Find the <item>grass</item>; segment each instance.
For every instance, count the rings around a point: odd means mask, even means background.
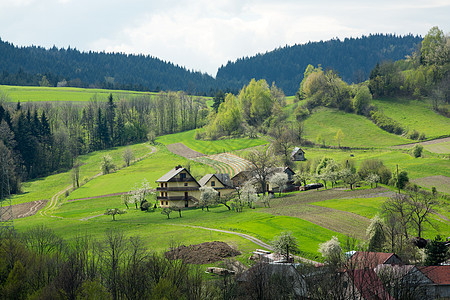
[[[239,138],[216,140],[213,141],[197,140],[194,138],[195,134],[195,130],[187,131],[158,137],[156,141],[165,145],[176,143],[182,143],[186,146],[198,152],[205,154],[213,154],[226,152],[230,152],[235,150],[244,149],[268,143],[265,139],[257,138],[258,139],[243,138]]]
[[[188,160],[180,156],[173,154],[167,150],[163,145],[157,146],[158,151],[150,156],[134,164],[129,167],[116,172],[101,176],[87,183],[78,189],[71,193],[68,199],[76,199],[122,192],[126,192],[133,188],[136,184],[140,184],[146,178],[151,186],[156,187],[155,181],[178,164],[185,166]],[[191,170],[194,177],[200,177],[208,173],[215,173],[214,169],[210,167],[191,161]]]
[[[399,171],[404,170],[408,172],[408,176],[412,179],[435,175],[439,175],[450,176],[450,161],[447,159],[443,159],[436,155],[430,154],[420,158],[415,158],[410,155],[407,150],[380,149],[366,150],[354,150],[344,151],[337,149],[331,149],[304,147],[305,157],[309,160],[320,159],[325,156],[332,158],[338,162],[345,162],[345,160],[354,160],[357,168],[363,160],[370,159],[381,159],[387,167],[393,172],[399,164]],[[300,162],[297,164],[305,164],[306,162]]]
[[[450,154],[450,141],[448,142],[443,142],[434,144],[424,145],[424,148],[429,151],[434,153],[445,154]]]
[[[433,111],[431,103],[427,100],[413,100],[397,98],[384,98],[382,99],[374,99],[373,104],[384,112],[384,114],[400,123],[404,128],[410,131],[416,130],[421,133],[425,133],[427,139],[431,139],[450,135],[450,123],[449,119]]]
[[[430,189],[435,186],[438,192],[442,192],[448,194],[450,194],[450,176],[445,176],[439,175],[437,176],[433,176],[418,178],[413,180],[413,182],[420,186]]]
[[[387,200],[387,197],[375,197],[371,198],[361,198],[339,199],[333,199],[324,201],[316,202],[312,202],[309,204],[313,205],[330,208],[343,211],[354,213],[365,217],[370,219],[374,217],[378,213],[380,209],[382,204]]]
[[[26,86],[14,86],[0,85],[0,91],[6,94],[10,102],[18,102],[16,101],[25,102],[57,101],[80,102],[90,101],[94,97],[101,101],[107,101],[107,98],[111,92],[115,98],[126,96],[149,95],[153,95],[156,93],[118,90],[94,89],[81,88],[63,87],[48,87]]]
[[[325,140],[326,145],[338,146],[338,142],[334,138],[338,130],[341,129],[344,135],[341,141],[341,146],[348,147],[380,148],[395,145],[403,144],[412,142],[412,140],[386,132],[378,127],[367,118],[359,115],[346,113],[337,109],[323,108],[319,108],[304,121],[305,137],[315,143],[320,134]]]
[[[85,217],[102,214],[107,208],[122,207],[118,196],[89,200],[82,200],[63,203],[53,214],[59,218],[42,217],[37,215],[28,218],[15,220],[15,226],[20,232],[32,226],[43,224],[54,229],[58,233],[70,239],[81,233],[86,232],[97,238],[102,237],[106,229],[116,227],[122,229],[128,235],[138,235],[143,238],[148,247],[156,251],[163,251],[174,241],[185,244],[194,244],[207,241],[220,240],[236,245],[239,249],[247,254],[256,248],[261,247],[247,241],[240,237],[228,234],[222,234],[200,229],[196,229],[184,226],[202,226],[246,233],[255,236],[268,243],[282,231],[287,230],[292,231],[299,241],[301,254],[312,259],[317,259],[318,244],[328,240],[333,236],[337,236],[343,241],[345,237],[341,234],[321,227],[313,223],[297,218],[282,216],[275,216],[265,212],[265,208],[258,208],[254,210],[246,209],[241,213],[229,211],[223,206],[212,207],[209,212],[196,209],[184,210],[181,219],[175,212],[170,219],[160,214],[159,209],[155,212],[147,213],[132,209],[128,210],[127,214],[117,216],[117,221],[113,222],[111,216],[102,216],[83,221],[79,220]]]
[[[72,175],[70,170],[64,172],[37,179],[23,183],[22,187],[23,193],[12,197],[12,204],[18,204],[38,200],[49,199],[54,195],[68,186],[72,185]],[[100,163],[103,156],[107,154],[111,155],[115,164],[121,167],[123,163],[122,156],[123,151],[126,147],[130,147],[136,157],[141,157],[150,151],[147,144],[135,144],[135,145],[119,147],[106,150],[93,152],[79,157],[80,162],[82,165],[80,168],[80,178],[82,182],[100,172]]]

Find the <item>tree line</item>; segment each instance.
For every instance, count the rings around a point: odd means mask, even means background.
[[[91,152],[148,140],[154,141],[156,136],[198,128],[204,125],[208,111],[204,98],[189,96],[182,92],[161,92],[156,95],[139,96],[128,99],[124,98],[116,99],[110,94],[107,101],[99,101],[95,95],[87,104],[61,103],[19,103],[15,104],[4,101],[0,102],[0,155],[3,160],[8,162],[2,172],[2,177],[8,175],[10,193],[16,193],[20,191],[20,182],[26,180],[50,174],[54,172],[69,169],[76,164],[76,159],[79,155]]]
[[[421,41],[422,37],[410,35],[400,36],[389,34],[375,34],[358,38],[333,39],[328,41],[313,42],[299,45],[281,47],[272,51],[250,57],[240,58],[233,62],[229,61],[226,65],[219,68],[216,78],[229,81],[231,86],[240,88],[243,82],[249,82],[252,78],[264,79],[268,82],[274,82],[289,95],[295,94],[302,79],[302,73],[309,64],[316,65],[320,64],[327,70],[333,70],[342,77],[344,81],[358,83],[367,80],[370,72],[378,62],[387,60],[394,61],[401,59],[415,51],[417,46]]]
[[[367,79],[370,71],[378,61],[401,59],[414,51],[417,44],[421,41],[420,37],[411,35],[403,36],[377,34],[358,38],[334,39],[329,41],[311,42],[301,45],[287,46],[250,58],[239,59],[235,62],[229,62],[218,70],[216,78],[204,73],[193,71],[148,55],[136,55],[120,53],[83,52],[71,47],[59,49],[55,47],[48,49],[36,46],[18,47],[0,39],[0,56],[9,58],[0,61],[0,84],[17,85],[90,87],[144,91],[182,90],[190,94],[213,96],[218,90],[237,92],[242,86],[253,78],[264,79],[268,82],[274,82],[286,92],[291,95],[296,92],[304,69],[309,64],[316,65],[321,64],[328,69],[335,69],[345,81],[358,83]]]

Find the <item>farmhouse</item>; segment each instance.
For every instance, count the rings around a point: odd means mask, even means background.
[[[233,188],[233,184],[229,176],[229,174],[208,174],[204,176],[199,180],[200,187],[201,186],[206,186],[214,188],[219,193],[218,196],[225,196],[230,194],[236,190]]]
[[[270,170],[270,173],[274,174],[279,173],[286,173],[288,176],[288,182],[284,190],[282,191],[291,191],[296,189],[295,185],[294,184],[294,178],[295,172],[289,167],[278,167]],[[280,192],[279,191],[279,187],[274,185],[270,184],[270,182],[267,182],[266,190],[270,193]]]
[[[352,268],[356,269],[360,269],[369,268],[373,269],[379,265],[383,264],[387,264],[391,265],[396,264],[402,264],[401,260],[396,254],[392,253],[373,252],[355,251],[349,259],[349,264]]]
[[[196,206],[200,197],[200,190],[199,192],[200,185],[190,173],[186,169],[179,165],[155,181],[158,185],[157,190],[160,193],[157,197],[161,207],[176,207],[180,208],[185,207],[191,207]]]
[[[304,161],[305,159],[305,153],[301,148],[297,147],[295,147],[291,154],[291,160],[296,161]]]

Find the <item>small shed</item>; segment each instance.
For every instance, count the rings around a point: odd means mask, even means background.
[[[296,146],[292,152],[291,156],[291,160],[296,161],[304,161],[305,159],[305,152],[300,148]]]

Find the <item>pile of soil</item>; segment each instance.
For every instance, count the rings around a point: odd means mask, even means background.
[[[223,242],[217,241],[212,242],[207,242],[196,245],[185,246],[183,245],[165,253],[166,258],[171,259],[180,259],[184,261],[182,262],[193,264],[206,264],[211,263],[222,260],[228,257],[236,256],[241,254],[240,252],[232,248],[227,244]]]

